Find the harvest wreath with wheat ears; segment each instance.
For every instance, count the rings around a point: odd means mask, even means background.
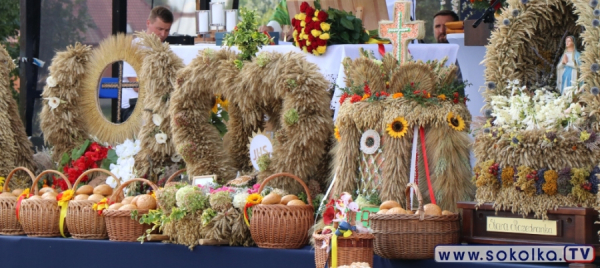
[[[376,60],[372,53],[363,51],[363,56],[355,60],[344,59],[347,87],[340,99],[341,107],[336,123],[335,135],[338,141],[333,149],[335,180],[333,188],[333,195],[349,192],[357,194],[372,204],[379,204],[380,200],[393,200],[405,206],[404,185],[408,184],[411,171],[411,148],[413,144],[414,128],[424,128],[425,144],[432,191],[438,201],[437,204],[444,210],[457,211],[456,202],[472,199],[474,188],[468,179],[471,169],[469,158],[470,150],[468,132],[471,120],[471,116],[465,104],[467,99],[461,91],[465,85],[454,83],[457,67],[453,65],[447,66],[445,61],[399,63],[390,53],[386,54],[382,60]],[[418,163],[418,181],[426,201],[435,200],[430,195],[425,170],[424,157],[420,157]]]
[[[477,187],[476,200],[478,204],[493,202],[496,209],[509,209],[523,215],[534,213],[535,217],[547,218],[546,211],[562,206],[594,207],[597,203],[599,163],[600,127],[597,116],[600,106],[599,86],[600,54],[596,48],[600,39],[599,1],[577,0],[570,1],[558,0],[511,0],[498,19],[497,28],[492,35],[485,59],[486,69],[486,88],[484,92],[486,103],[483,109],[486,119],[476,128],[474,151],[477,161],[474,179]],[[575,49],[569,56],[580,60],[574,60],[577,72],[573,72],[577,81],[561,90],[556,66],[563,60],[567,38],[575,43]]]
[[[312,179],[323,182],[329,166],[321,164],[328,155],[327,145],[333,131],[327,93],[328,82],[316,69],[314,65],[306,61],[303,55],[296,53],[285,54],[264,52],[260,53],[240,69],[235,63],[238,55],[230,50],[218,50],[206,49],[178,74],[178,89],[173,95],[173,104],[171,108],[173,132],[178,151],[187,162],[189,174],[217,174],[222,183],[235,178],[235,171],[253,172],[248,152],[248,139],[255,132],[264,127],[266,114],[270,118],[275,134],[274,152],[266,162],[266,168],[258,174],[259,180],[263,179],[274,173],[290,172],[305,180]],[[211,110],[222,97],[216,98],[215,94],[227,99],[229,119],[227,123],[227,134],[221,139],[218,132],[208,121]],[[272,186],[283,188],[290,192],[301,192],[300,186],[287,180],[274,181]],[[326,170],[318,170],[322,166]]]

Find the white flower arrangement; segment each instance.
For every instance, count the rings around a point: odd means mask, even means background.
[[[536,90],[533,96],[529,96],[529,92],[525,86],[519,87],[519,80],[508,81],[508,87],[512,93],[510,97],[498,95],[491,98],[492,116],[496,118],[494,124],[503,128],[515,131],[518,130],[526,130],[541,129],[556,130],[562,128],[566,125],[566,128],[580,126],[585,120],[581,117],[585,115],[583,107],[578,103],[571,103],[574,96],[578,93],[578,89],[575,87],[566,88],[563,95],[543,89]]]
[[[242,192],[234,195],[233,199],[233,203],[232,201],[234,207],[240,209],[240,210],[243,209],[246,203],[247,198],[249,195],[250,194],[246,192]]]
[[[115,147],[115,152],[118,156],[117,163],[109,165],[110,171],[120,179],[120,183],[123,183],[136,177],[134,166],[135,162],[134,157],[141,149],[140,140],[133,141],[128,139],[122,144],[120,144]],[[117,184],[117,180],[111,176],[107,178],[106,183],[112,187],[115,188]]]

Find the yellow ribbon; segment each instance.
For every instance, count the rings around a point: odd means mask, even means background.
[[[331,241],[331,266],[329,267],[336,268],[337,266],[337,235],[335,234],[336,230],[331,226],[327,226],[323,229],[327,229],[331,230],[332,234]]]
[[[74,194],[74,190],[67,190],[57,196],[58,206],[61,207],[59,223],[59,227],[61,235],[66,238],[65,234],[64,233],[64,222],[67,214],[68,206],[69,201],[73,198]]]
[[[65,234],[64,233],[64,222],[67,214],[68,206],[68,202],[70,201],[59,201],[58,204],[61,208],[60,215],[59,226],[61,235],[66,238]]]

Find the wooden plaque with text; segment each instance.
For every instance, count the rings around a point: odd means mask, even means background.
[[[596,248],[596,255],[598,255],[600,245],[598,233],[600,230],[600,225],[594,223],[598,218],[598,212],[592,208],[570,207],[562,207],[555,210],[549,210],[547,214],[549,221],[556,221],[558,229],[556,235],[542,235],[488,231],[488,217],[498,217],[516,219],[523,219],[522,215],[510,213],[510,210],[501,210],[496,213],[491,203],[484,203],[475,210],[475,202],[458,202],[457,206],[463,210],[463,220],[461,238],[462,242],[485,244],[579,244],[594,245]],[[524,219],[534,219],[533,215],[531,214]]]
[[[328,10],[329,7],[350,12],[362,19],[365,29],[370,30],[374,30],[379,28],[379,21],[384,20],[389,20],[388,16],[388,12],[385,0],[321,0],[321,5],[324,10]],[[300,13],[300,6],[302,2],[307,2],[314,7],[314,0],[287,0],[288,11],[290,16],[290,21],[296,14]]]

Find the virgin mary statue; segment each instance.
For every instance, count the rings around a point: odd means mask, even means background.
[[[578,69],[579,65],[581,64],[580,59],[580,53],[577,49],[575,44],[575,40],[574,36],[567,36],[565,40],[565,49],[560,61],[557,67],[557,88],[562,95],[565,88],[577,85]]]

